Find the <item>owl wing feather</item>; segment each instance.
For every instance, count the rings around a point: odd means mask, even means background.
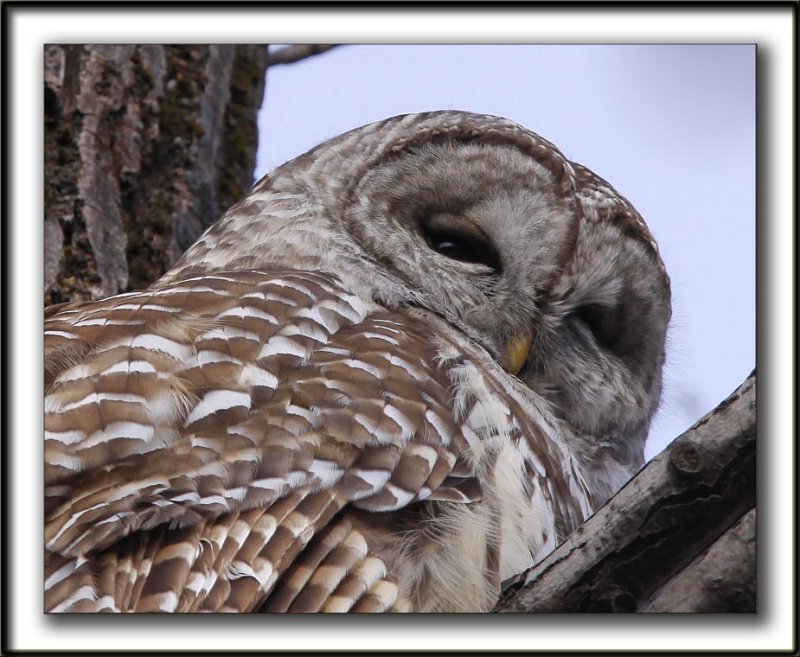
[[[163,287],[64,309],[46,319],[45,356],[48,379],[45,402],[47,601],[48,609],[247,610],[257,607],[304,547],[348,504],[354,513],[339,518],[316,543],[308,564],[317,559],[349,594],[337,597],[332,606],[387,607],[385,568],[377,567],[366,533],[358,528],[357,513],[397,510],[424,499],[472,502],[482,494],[462,456],[468,444],[450,409],[451,380],[439,363],[431,329],[409,316],[369,304],[339,288],[333,277],[303,271],[221,273],[179,281]],[[330,601],[319,593],[332,585],[306,567],[295,570],[272,606],[315,597],[317,608]]]

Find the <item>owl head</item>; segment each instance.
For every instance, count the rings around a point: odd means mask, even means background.
[[[556,147],[538,135],[506,119],[454,110],[398,116],[350,131],[285,164],[259,181],[247,196],[213,225],[158,284],[164,284],[197,271],[282,267],[329,271],[354,293],[393,309],[413,307],[440,317],[486,351],[510,375],[516,376],[550,407],[590,480],[596,475],[601,494],[609,494],[642,465],[646,435],[660,397],[666,332],[671,313],[669,280],[653,239],[639,213],[603,179],[564,157]]]

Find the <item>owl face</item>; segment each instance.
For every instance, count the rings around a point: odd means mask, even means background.
[[[660,394],[665,331],[669,316],[669,286],[653,247],[610,207],[599,210],[591,197],[582,200],[576,188],[565,194],[564,170],[552,170],[513,144],[447,141],[407,149],[370,169],[354,189],[354,202],[345,210],[344,225],[368,256],[398,278],[397,286],[408,291],[404,302],[434,310],[490,351],[495,359],[551,403],[556,414],[570,426],[584,453],[594,456],[597,449],[612,449],[633,467],[641,463],[644,440]],[[376,291],[379,302],[398,303]],[[615,195],[618,211],[629,209]]]
[[[635,209],[606,182],[581,165],[568,161],[550,142],[506,119],[460,112],[435,112],[398,117],[359,128],[321,145],[273,172],[191,249],[165,282],[186,271],[287,265],[336,273],[353,292],[391,308],[413,307],[437,314],[486,349],[498,363],[549,403],[573,441],[576,454],[595,465],[605,452],[622,465],[621,480],[642,465],[645,437],[660,396],[665,336],[670,314],[669,282],[649,231]]]
[[[344,224],[365,251],[397,276],[401,285],[414,292],[416,306],[434,309],[449,321],[469,331],[501,361],[506,358],[505,347],[515,336],[530,333],[537,300],[552,284],[563,265],[564,250],[568,247],[577,221],[570,208],[559,199],[552,175],[541,165],[512,146],[485,144],[462,144],[450,141],[412,149],[371,169],[355,188],[355,202],[346,210]]]

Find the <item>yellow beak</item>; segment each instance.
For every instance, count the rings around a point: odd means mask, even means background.
[[[514,375],[520,371],[527,358],[532,342],[532,332],[528,329],[510,338],[506,346],[506,351],[507,371]]]

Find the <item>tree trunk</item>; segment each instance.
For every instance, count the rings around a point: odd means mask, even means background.
[[[247,45],[177,46],[147,45],[49,45],[45,47],[45,171],[44,280],[45,304],[98,298],[145,287],[161,276],[191,243],[251,186],[257,145],[256,115],[263,96],[268,47]]]

